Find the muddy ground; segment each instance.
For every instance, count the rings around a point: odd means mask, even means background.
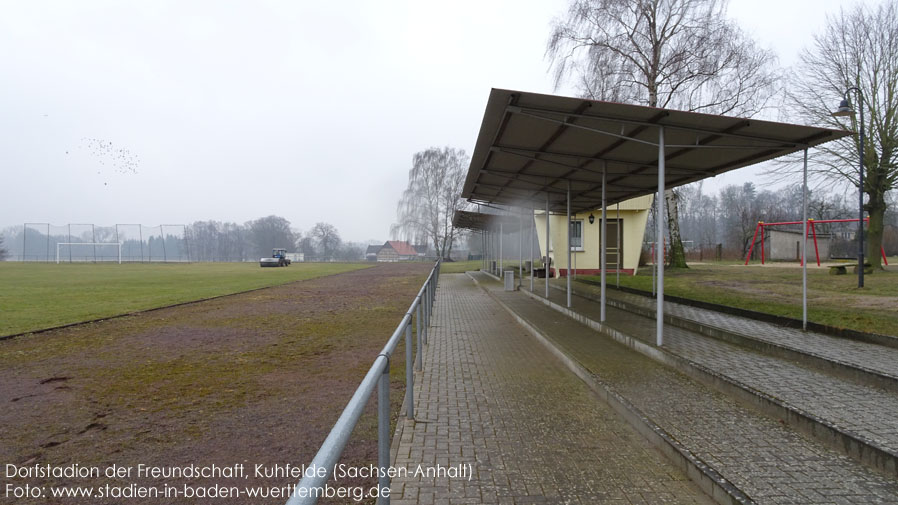
[[[3,485],[64,486],[196,485],[281,486],[293,483],[293,478],[255,478],[251,473],[254,465],[301,464],[309,462],[372,362],[400,320],[426,276],[430,266],[419,264],[383,264],[371,268],[149,313],[0,342],[0,463],[26,467],[76,464],[86,467],[130,466],[245,465],[249,479],[186,479],[120,478],[8,478],[3,472]],[[367,465],[376,461],[376,421],[373,400],[344,455],[344,462]],[[37,503],[284,503],[283,498],[245,499],[129,498],[30,500]],[[392,409],[396,418],[404,391],[404,349],[398,348],[393,361]],[[342,480],[338,485],[374,485],[371,479]]]

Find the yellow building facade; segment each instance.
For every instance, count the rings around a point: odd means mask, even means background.
[[[549,252],[552,271],[561,276],[566,276],[570,270],[577,274],[588,275],[600,273],[601,231],[601,208],[590,211],[572,214],[571,266],[567,265],[568,257],[565,247],[568,239],[566,226],[567,216],[563,214],[551,214],[549,224],[550,229]],[[618,205],[609,206],[606,210],[608,243],[606,254],[607,272],[614,272],[619,268],[622,273],[635,274],[637,270],[649,213],[653,200],[652,194],[622,202]],[[540,250],[538,256],[543,258],[546,253],[546,224],[544,211],[536,211],[534,217]],[[588,222],[591,213],[594,219],[593,223]]]

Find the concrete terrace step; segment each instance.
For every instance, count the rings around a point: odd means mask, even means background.
[[[757,350],[789,359],[802,361],[813,366],[848,377],[854,377],[898,391],[898,348],[828,335],[817,332],[785,327],[771,323],[672,302],[665,301],[665,321],[676,326]],[[653,317],[655,309],[654,299],[609,288],[606,292],[609,304]],[[572,289],[576,293],[595,300],[598,296],[599,288],[590,284],[576,283]],[[556,285],[556,289],[563,289]]]
[[[898,476],[898,420],[893,416],[898,410],[898,394],[894,390],[877,387],[856,378],[842,379],[788,360],[755,352],[666,324],[664,350],[682,360],[680,366],[719,389],[765,411],[861,462],[890,476]],[[607,325],[653,346],[655,327],[654,318],[635,316],[610,306],[607,310]],[[593,301],[577,297],[580,302],[575,308],[577,312],[593,321],[599,321],[599,305]],[[564,293],[556,290],[552,294],[556,303],[564,304]]]
[[[802,436],[793,429],[674,369],[636,352],[521,293],[501,292],[497,284],[480,275],[480,279],[496,298],[544,336],[575,363],[594,377],[597,383],[624,398],[648,420],[656,425],[674,441],[758,503],[898,503],[898,481],[880,474],[849,458]],[[663,353],[643,343],[638,343],[652,352]],[[627,318],[635,318],[630,314],[619,313]]]

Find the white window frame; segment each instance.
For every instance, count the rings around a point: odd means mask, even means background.
[[[571,252],[584,252],[584,219],[574,219],[572,218],[570,222],[569,226],[573,227],[575,223],[579,223],[579,229],[580,233],[579,238],[579,246],[573,244],[577,243],[574,241],[575,236],[572,228],[571,233]]]

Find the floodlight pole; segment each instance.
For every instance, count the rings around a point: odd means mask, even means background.
[[[864,104],[862,91],[859,87],[853,86],[845,90],[843,99],[837,111],[832,114],[834,116],[853,116],[854,112],[851,108],[848,98],[848,94],[852,91],[856,91],[858,98],[858,107],[860,111],[860,117],[859,140],[858,146],[859,154],[859,201],[858,238],[858,288],[864,288],[864,240],[863,235],[864,229],[863,225],[864,219],[864,174],[865,170],[864,161],[864,148],[865,142],[864,119]]]
[[[858,96],[858,107],[860,111],[860,128],[859,151],[859,211],[858,234],[858,288],[864,288],[864,188],[864,175],[865,170],[864,161],[864,144],[865,140],[864,129],[864,108],[862,92],[858,87],[853,87]]]

